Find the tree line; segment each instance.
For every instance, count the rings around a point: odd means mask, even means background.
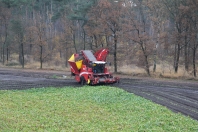
[[[117,0],[58,0],[0,0],[0,60],[3,65],[9,62],[10,56],[14,54],[18,55],[18,60],[23,69],[30,56],[36,61],[40,61],[40,68],[43,68],[43,62],[56,59],[58,53],[60,57],[65,59],[65,66],[67,66],[67,60],[73,52],[79,52],[80,50],[89,49],[95,51],[101,48],[108,48],[112,57],[112,61],[114,68],[114,72],[118,72],[118,67],[122,65],[127,65],[134,64],[144,69],[149,76],[156,71],[158,64],[167,63],[171,64],[177,74],[179,66],[184,66],[187,72],[192,72],[193,76],[196,77],[197,62],[198,32],[198,0]]]

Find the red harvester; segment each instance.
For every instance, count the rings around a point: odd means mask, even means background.
[[[113,77],[112,75],[105,66],[106,62],[106,58],[109,52],[108,49],[100,49],[102,50],[98,50],[94,55],[90,50],[85,50],[79,51],[81,52],[77,54],[73,54],[68,61],[71,67],[71,72],[73,76],[75,76],[76,81],[82,84],[83,85],[87,83],[88,84],[92,85],[104,83],[105,84],[110,84],[119,82],[119,78],[117,77]]]

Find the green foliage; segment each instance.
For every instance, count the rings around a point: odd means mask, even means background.
[[[53,13],[52,20],[53,22],[57,20],[66,12],[69,14],[71,12],[69,8],[71,8],[69,5],[74,2],[71,0],[53,0],[53,3],[57,6],[58,10],[54,10],[54,15]]]
[[[6,7],[9,8],[13,6],[14,0],[1,0],[0,3],[1,1],[4,5],[5,4]]]
[[[24,33],[24,28],[20,20],[12,20],[11,23],[12,24],[11,27],[12,31],[17,34],[20,34],[22,37]]]
[[[53,20],[57,20],[61,15],[59,14],[62,14],[66,9],[69,13],[68,18],[72,20],[80,20],[87,21],[87,18],[85,17],[88,11],[92,6],[94,4],[98,1],[96,0],[90,0],[92,1],[88,0],[89,1],[85,0],[73,0],[75,1],[67,0],[54,0],[55,3],[59,5],[59,10],[57,11],[56,12],[54,16],[53,15]],[[67,6],[68,5],[70,6]]]
[[[142,98],[126,92],[120,89],[105,86],[93,87],[74,88],[70,87],[64,88],[48,88],[34,89],[19,91],[0,91],[0,131],[71,131],[113,131],[111,132],[120,131],[148,131],[165,132],[169,131],[173,132],[186,131],[198,131],[198,122],[182,115],[174,113],[164,107],[155,104]]]
[[[32,1],[28,0],[0,0],[0,2],[4,3],[8,8],[19,6],[27,4]]]
[[[87,18],[85,17],[88,11],[95,2],[94,0],[93,1],[89,1],[83,0],[85,1],[78,1],[74,3],[75,7],[73,10],[74,11],[73,14],[72,14],[68,17],[72,20],[82,20],[87,21]]]
[[[49,6],[51,4],[51,0],[37,0],[34,5],[34,9],[36,10],[40,10],[41,11],[42,10],[44,6]]]

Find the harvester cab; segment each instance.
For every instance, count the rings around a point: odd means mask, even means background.
[[[79,51],[81,52],[77,54],[73,54],[68,61],[71,67],[71,72],[74,77],[75,75],[75,80],[83,85],[86,83],[92,85],[103,83],[108,84],[119,82],[119,78],[117,77],[113,77],[106,67],[106,58],[108,54],[109,51],[106,49],[101,49],[94,54],[89,50],[85,50]]]

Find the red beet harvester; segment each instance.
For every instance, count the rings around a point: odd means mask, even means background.
[[[73,54],[68,61],[71,67],[71,73],[74,77],[75,75],[75,80],[83,85],[86,84],[94,85],[97,84],[110,84],[119,82],[119,78],[117,77],[113,77],[112,75],[105,66],[106,62],[106,58],[109,52],[109,50],[107,49],[102,49],[100,50],[99,50],[93,54],[91,50],[83,50],[76,54]]]

